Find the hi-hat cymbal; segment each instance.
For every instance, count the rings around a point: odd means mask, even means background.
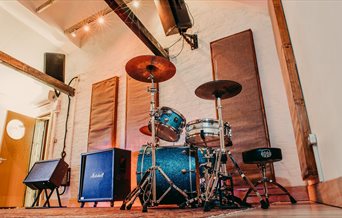
[[[143,134],[148,136],[152,136],[152,134],[148,127],[149,126],[144,126],[140,128],[139,131]]]
[[[143,56],[138,56],[128,61],[125,68],[127,73],[134,79],[142,82],[151,83],[151,74],[153,77],[154,82],[162,82],[167,80],[171,78],[175,75],[176,69],[173,63],[172,63],[164,57],[148,55],[141,55]]]
[[[203,99],[212,100],[214,100],[219,97],[222,99],[225,99],[233,97],[237,95],[241,92],[242,88],[242,86],[238,83],[233,81],[227,80],[214,80],[216,81],[211,81],[203,84],[198,87],[195,91],[195,94],[199,97]]]

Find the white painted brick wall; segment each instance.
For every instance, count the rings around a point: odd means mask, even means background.
[[[160,85],[160,105],[174,108],[179,111],[190,121],[198,118],[215,117],[214,102],[199,99],[194,95],[194,91],[199,85],[212,79],[210,52],[209,43],[214,40],[251,28],[254,34],[257,57],[271,141],[272,146],[282,148],[284,158],[282,162],[274,164],[277,178],[285,185],[303,185],[300,175],[300,171],[292,127],[279,64],[277,57],[271,24],[268,14],[266,1],[250,1],[241,3],[236,1],[187,1],[195,19],[195,27],[191,30],[199,34],[199,49],[192,51],[186,43],[183,52],[175,59],[171,59],[177,68],[177,73],[172,79]],[[82,48],[72,53],[67,56],[67,82],[74,76],[80,77],[75,96],[72,100],[71,108],[76,107],[70,116],[69,126],[73,126],[73,130],[69,129],[67,141],[67,158],[72,168],[72,183],[64,198],[77,198],[79,174],[80,154],[87,151],[87,145],[91,91],[91,84],[115,76],[119,76],[119,90],[117,143],[124,147],[125,135],[125,114],[126,76],[124,67],[128,60],[138,55],[151,53],[125,25],[119,22],[113,30],[108,28],[105,32],[97,33],[85,42]],[[164,46],[168,45],[179,37],[178,36],[164,37],[157,14],[154,12],[142,17],[143,22]],[[66,110],[66,96],[62,95],[63,107],[58,119],[56,136],[58,140],[53,153],[50,157],[59,157],[62,148]],[[179,52],[181,42],[171,49],[171,56]],[[179,142],[184,142],[184,135]]]
[[[174,62],[177,68],[177,74],[170,80],[165,82],[160,85],[160,105],[170,106],[178,110],[190,121],[198,118],[211,117],[215,117],[215,112],[214,103],[210,101],[200,99],[194,95],[194,91],[199,85],[212,79],[212,70],[210,52],[210,42],[248,29],[252,29],[253,33],[258,65],[269,131],[272,146],[281,148],[283,153],[283,160],[274,164],[276,177],[284,186],[291,186],[304,185],[301,177],[297,151],[293,131],[288,105],[279,62],[276,50],[271,22],[268,12],[267,4],[267,0],[253,1],[216,1],[218,0],[206,1],[188,0],[187,2],[195,20],[195,25],[190,32],[197,33],[199,38],[199,49],[191,51],[189,45],[185,44],[183,52],[176,58],[171,60]],[[152,12],[148,10],[149,17],[144,19],[143,22],[150,25],[147,26],[162,44],[169,45],[179,37],[177,36],[165,37],[162,28],[159,24],[159,19],[154,17]],[[181,49],[182,43],[179,43],[171,49],[171,55],[177,54]],[[180,139],[184,139],[184,133]]]

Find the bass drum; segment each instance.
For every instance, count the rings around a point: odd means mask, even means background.
[[[199,180],[197,171],[198,167],[196,160],[197,158],[197,150],[184,146],[165,146],[156,148],[156,166],[160,167],[170,179],[171,181],[188,195],[189,199],[193,198],[197,196],[199,184],[198,185]],[[138,156],[137,171],[136,173],[138,185],[147,169],[152,165],[151,147],[143,147],[140,151]],[[186,202],[185,197],[178,192],[173,187],[164,197],[159,204],[180,204]],[[162,176],[160,172],[156,170],[156,180],[157,200],[161,197],[170,186],[166,179]],[[145,199],[148,196],[141,196]]]
[[[199,119],[192,121],[187,124],[185,128],[186,130],[186,142],[192,145],[199,147],[206,147],[204,142],[202,138],[204,138],[206,143],[207,147],[211,147],[216,148],[220,147],[219,127],[219,123],[218,120],[207,118],[203,119]],[[224,138],[225,146],[230,146],[232,145],[231,140],[231,129],[229,124],[225,122],[224,127]]]

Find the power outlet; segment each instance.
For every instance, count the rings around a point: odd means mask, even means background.
[[[317,145],[317,138],[316,134],[311,133],[310,135],[309,133],[308,139],[309,145]]]

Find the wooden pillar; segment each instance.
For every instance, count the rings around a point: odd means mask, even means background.
[[[294,130],[297,148],[300,164],[303,179],[311,179],[317,177],[317,171],[313,151],[308,142],[308,136],[311,132],[305,103],[299,77],[294,54],[285,17],[281,0],[268,0],[269,11],[272,23],[276,44],[278,54],[282,70],[283,78],[287,94],[288,102]]]

